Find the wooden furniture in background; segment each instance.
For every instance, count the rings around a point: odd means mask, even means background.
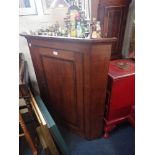
[[[130,43],[129,49],[129,53],[128,58],[136,59],[135,58],[135,23],[133,23],[131,34]]]
[[[23,133],[21,133],[20,132],[19,137],[23,137],[23,135],[26,139],[26,140],[32,151],[32,153],[33,155],[37,155],[38,153],[37,149],[32,138],[28,129],[27,128],[26,123],[23,117],[23,114],[21,113],[28,113],[30,117],[31,115],[32,117],[32,112],[29,102],[27,102],[30,98],[30,94],[28,90],[28,75],[27,64],[24,57],[23,53],[19,53],[19,99],[20,97],[19,102],[19,120],[20,128],[21,128]],[[34,119],[33,121],[35,122]]]
[[[111,49],[112,43],[116,41],[116,38],[106,38],[98,40],[94,39],[88,39],[68,38],[58,37],[38,36],[24,35],[20,34],[26,37],[29,47],[35,71],[41,95],[42,99],[56,120],[57,124],[61,122],[62,125],[88,139],[93,139],[98,137],[102,135],[103,121],[103,109],[105,97],[107,80],[109,61],[111,53]]]
[[[23,118],[22,119],[22,115],[19,111],[19,122],[21,127],[23,131],[23,134],[19,135],[21,138],[21,136],[25,136],[26,139],[32,151],[32,155],[37,155],[37,153],[38,155],[37,150],[33,141],[27,128]]]
[[[46,121],[49,131],[52,135],[58,147],[60,152],[61,152],[61,155],[69,155],[69,151],[67,146],[62,136],[61,135],[61,134],[55,122],[51,116],[44,103],[40,97],[41,96],[36,96],[35,99],[37,103],[38,107],[40,110],[42,114]]]
[[[24,55],[23,53],[19,53],[19,98],[30,98],[30,95],[28,89],[28,79],[29,81],[28,76],[28,71],[27,62],[25,60]]]
[[[109,68],[108,79],[108,83],[106,95],[105,111],[104,116],[104,136],[106,139],[109,135],[108,133],[119,123],[123,121],[127,120],[132,123],[133,127],[134,125],[134,114],[135,94],[135,66],[134,61],[133,61],[129,59],[117,59],[119,60],[114,60],[110,62]]]
[[[33,139],[34,139],[38,138],[35,136],[38,134],[39,139],[38,142],[39,145],[39,141],[39,140],[42,145],[44,153],[48,155],[59,155],[59,153],[57,147],[58,146],[61,151],[63,155],[68,155],[68,151],[67,153],[64,153],[64,149],[65,143],[62,138],[60,134],[58,128],[57,130],[55,129],[57,133],[59,133],[58,137],[55,136],[53,140],[52,133],[52,129],[49,129],[46,124],[46,122],[40,108],[34,98],[29,87],[28,78],[28,70],[27,66],[23,53],[20,53],[19,56],[19,88],[20,96],[19,102],[20,118],[19,120],[21,129],[24,133],[18,135],[21,137],[25,136],[26,139],[32,150],[33,154],[34,155],[39,153],[36,148],[38,145],[35,145],[36,143],[34,145]],[[56,145],[54,139],[60,139],[62,142],[63,140],[63,147],[60,145]],[[22,151],[22,147],[21,146],[19,150]],[[42,101],[42,106],[44,106],[44,104]],[[50,122],[48,121],[47,121],[48,124]],[[37,129],[37,134],[36,135],[36,131]],[[29,128],[26,127],[30,126],[29,127]],[[30,130],[31,132],[31,133],[29,132]],[[20,154],[22,154],[21,151]]]
[[[98,7],[98,20],[102,22],[101,23],[102,35],[105,37],[117,37],[117,41],[113,44],[112,50],[111,59],[114,59],[121,58],[122,54],[121,55],[122,50],[122,46],[123,42],[125,29],[126,25],[126,21],[128,13],[128,8],[131,1],[132,0],[100,0]]]
[[[37,126],[36,130],[38,134],[40,141],[43,147],[43,150],[45,150],[45,154],[48,155],[59,155],[59,153],[55,144],[54,141],[53,137],[52,137],[50,132],[47,126],[48,125],[42,125],[38,127]]]
[[[42,108],[46,106],[44,104],[38,96],[37,99],[38,102],[37,103],[33,96],[30,90],[28,88],[30,96],[29,101],[32,109],[30,110],[33,111],[33,115],[28,115],[31,114],[29,110],[26,113],[26,117],[25,117],[24,113],[22,117],[21,107],[20,110],[20,123],[21,127],[24,132],[24,133],[20,134],[20,138],[21,136],[25,136],[28,143],[32,149],[33,152],[34,150],[34,142],[32,141],[33,139],[37,140],[35,144],[39,144],[35,146],[38,147],[40,142],[43,150],[46,155],[59,155],[58,147],[61,152],[63,152],[60,154],[64,155],[68,155],[68,153],[64,152],[64,148],[66,151],[67,147],[58,129],[55,128],[57,127],[51,128],[51,126],[49,125],[54,124],[56,127],[55,123],[52,122],[54,121],[49,120],[51,117],[48,113],[47,109],[45,114],[48,115],[48,119],[45,116],[44,118],[45,108],[44,109]],[[20,101],[20,105],[24,105],[22,102],[26,102],[25,103],[26,106],[27,97],[26,99],[21,98]],[[31,122],[26,121],[31,118],[32,120]],[[23,110],[27,107],[22,106],[22,110]],[[36,136],[37,134],[39,139],[35,139],[37,138]],[[62,142],[58,144],[58,140]],[[27,126],[28,124],[29,128],[27,130]],[[40,103],[41,101],[41,105],[40,107]],[[30,124],[31,123],[31,126],[29,126]],[[31,132],[31,133],[29,132],[30,130]],[[23,120],[22,118],[23,116]],[[55,134],[56,132],[56,136]]]

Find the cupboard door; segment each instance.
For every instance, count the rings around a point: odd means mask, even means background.
[[[117,37],[117,39],[116,43],[113,44],[112,49],[112,56],[115,57],[115,55],[119,55],[121,56],[122,45],[124,36],[126,20],[127,16],[127,7],[119,6],[107,6],[104,8],[103,27],[103,35],[106,37]]]
[[[38,82],[41,86],[40,89],[45,89],[40,91],[44,92],[45,90],[46,92],[46,96],[48,96],[48,108],[53,112],[56,117],[57,118],[66,124],[70,127],[75,129],[76,130],[83,130],[83,103],[83,57],[82,53],[70,51],[55,50],[50,48],[42,48],[36,47],[32,50],[31,54],[35,57],[36,71]]]

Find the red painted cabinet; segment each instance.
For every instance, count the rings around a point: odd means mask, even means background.
[[[131,121],[131,117],[132,117],[134,112],[135,94],[135,66],[133,61],[128,59],[117,59],[119,60],[114,60],[110,62],[109,68],[108,79],[108,83],[106,95],[106,100],[104,118],[104,125],[105,123],[104,130],[104,136],[105,138],[108,137],[108,132],[109,132],[119,123],[123,121],[127,120]]]

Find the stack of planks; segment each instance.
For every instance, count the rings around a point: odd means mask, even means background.
[[[44,151],[46,155],[58,155],[60,154],[65,155],[69,155],[69,152],[67,146],[60,133],[59,130],[56,125],[53,119],[47,109],[45,105],[39,96],[38,96],[34,98],[30,90],[31,102],[31,104],[37,118],[40,125],[41,126],[38,126],[36,130]]]
[[[28,78],[28,72],[27,63],[25,60],[23,53],[20,53],[19,56],[19,122],[23,132],[22,134],[19,134],[19,138],[20,137],[26,136],[25,137],[32,151],[32,155],[37,155],[38,151],[37,147],[34,142],[27,127],[26,121],[24,120],[23,115],[26,112],[30,112],[31,116],[33,115],[34,119],[37,123],[37,125],[35,129],[36,132],[38,137],[39,143],[41,143],[43,151],[46,155],[61,155],[59,154],[65,155],[69,155],[69,152],[67,146],[60,133],[53,119],[49,113],[46,107],[39,96],[38,95],[35,99],[29,87]],[[32,123],[35,124],[34,120]]]

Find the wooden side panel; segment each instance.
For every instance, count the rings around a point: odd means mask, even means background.
[[[90,56],[90,63],[91,61],[90,68],[90,107],[85,107],[86,111],[89,110],[89,112],[85,119],[86,119],[86,123],[89,117],[89,123],[90,127],[88,128],[90,129],[88,133],[88,130],[87,133],[92,139],[96,137],[100,137],[102,134],[103,130],[103,122],[104,106],[105,96],[107,84],[107,77],[109,65],[109,61],[111,53],[111,45],[106,44],[104,45],[98,45],[92,46]]]

